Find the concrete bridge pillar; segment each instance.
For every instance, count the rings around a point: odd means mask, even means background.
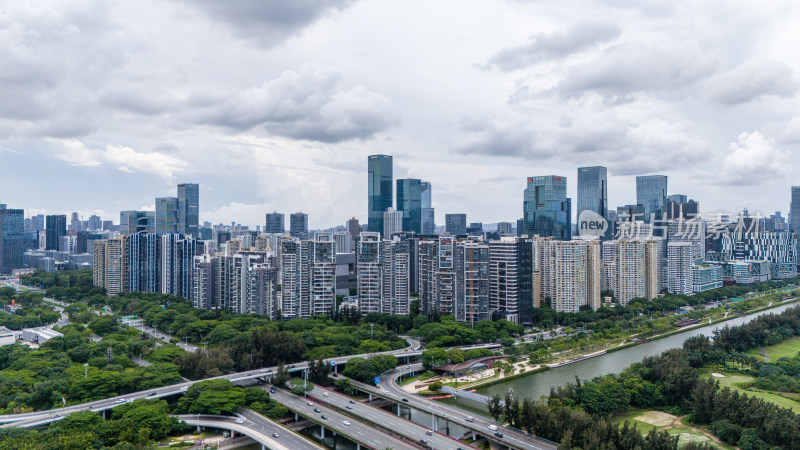
[[[372,395],[373,394],[369,393],[368,396],[369,401],[371,402],[373,399]]]
[[[298,421],[299,419],[299,417],[298,413],[294,413],[295,421]]]
[[[321,440],[325,441],[324,440],[325,438],[325,430],[324,426],[321,425]]]

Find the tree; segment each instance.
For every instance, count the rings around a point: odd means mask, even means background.
[[[339,378],[334,384],[334,388],[338,391],[346,395],[352,395],[355,391],[350,382],[350,379],[346,378]]]
[[[223,379],[214,379],[196,383],[192,385],[178,402],[177,410],[186,413],[225,414],[230,414],[246,404],[246,395],[243,389],[234,386],[230,381]]]
[[[503,407],[501,398],[499,394],[495,394],[494,396],[490,398],[487,402],[489,412],[493,419],[498,423],[503,413]]]
[[[426,370],[434,368],[438,365],[447,364],[449,361],[449,354],[445,349],[441,348],[429,348],[431,349],[424,350],[421,355],[423,359],[423,366]]]

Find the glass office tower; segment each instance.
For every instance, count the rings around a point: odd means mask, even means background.
[[[402,231],[407,232],[413,232],[418,234],[422,232],[422,211],[421,207],[422,197],[422,182],[418,179],[400,179],[396,181],[397,192],[396,209],[403,213],[402,222]]]
[[[607,168],[601,166],[579,167],[578,170],[577,211],[578,226],[580,226],[580,221],[581,213],[587,210],[592,211],[604,218],[608,221],[608,204],[607,181]],[[606,237],[610,237],[611,226],[609,226]]]
[[[393,160],[391,155],[370,155],[368,158],[368,231],[373,232],[383,233],[383,213],[389,208],[393,206]]]
[[[432,206],[432,187],[430,182],[422,182],[421,187],[422,191],[421,196],[422,233],[426,235],[433,235],[435,232],[435,224],[434,209]]]
[[[644,208],[644,221],[649,224],[652,218],[661,219],[666,209],[667,193],[667,176],[661,175],[651,175],[649,176],[636,176],[636,183],[637,204]]]
[[[13,269],[18,269],[23,267],[23,255],[26,250],[24,228],[24,210],[20,209],[9,209],[4,205],[0,205],[0,274],[4,274],[11,273]]]
[[[180,209],[178,212],[178,221],[180,225],[180,232],[196,238],[200,238],[199,229],[199,185],[191,183],[178,184],[177,190]]]
[[[530,236],[536,235],[563,240],[571,240],[571,199],[566,198],[567,178],[562,176],[549,175],[547,176],[528,177],[527,186],[524,192],[523,213],[524,217],[524,233]]]
[[[59,244],[61,236],[66,236],[66,215],[48,215],[46,218],[46,250],[59,250]]]
[[[155,199],[156,206],[155,225],[156,234],[160,235],[180,233],[179,226],[180,225],[179,218],[180,203],[178,198],[174,197],[161,197]]]

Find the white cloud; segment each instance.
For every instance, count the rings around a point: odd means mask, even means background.
[[[171,181],[187,170],[189,166],[187,162],[173,156],[157,152],[147,153],[140,153],[129,147],[114,145],[109,145],[99,148],[89,148],[82,142],[76,139],[64,139],[60,140],[51,140],[57,147],[55,154],[57,158],[67,162],[72,165],[86,167],[108,167],[128,173],[139,172],[147,174],[153,174]]]
[[[710,80],[710,95],[712,99],[718,102],[729,105],[744,103],[766,96],[789,97],[793,96],[797,90],[798,84],[794,77],[792,69],[784,63],[773,61],[748,61],[739,66]]]
[[[751,133],[743,132],[737,136],[737,141],[730,143],[727,154],[723,160],[721,169],[715,179],[718,184],[736,185],[743,186],[774,182],[785,176],[792,167],[787,160],[787,154],[779,149],[774,138],[764,136],[758,130]]]
[[[225,126],[240,130],[262,127],[271,133],[285,137],[324,142],[336,142],[354,139],[369,139],[379,132],[399,123],[399,114],[387,96],[370,91],[363,86],[346,86],[339,72],[313,64],[304,64],[296,71],[286,71],[278,78],[230,96],[218,105],[214,105],[199,114],[198,121],[205,123]]]

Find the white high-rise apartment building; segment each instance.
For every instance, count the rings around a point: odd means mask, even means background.
[[[376,232],[362,232],[359,239],[357,255],[357,274],[358,306],[361,312],[365,314],[382,312],[382,289],[381,254],[381,234]]]
[[[543,249],[546,256],[541,263],[547,267],[547,273],[549,278],[548,289],[544,294],[550,297],[553,309],[560,312],[578,312],[581,306],[589,306],[594,310],[600,307],[601,275],[600,245],[599,241],[590,241],[580,240],[566,241],[550,240],[543,242]]]
[[[622,305],[626,305],[633,299],[638,297],[650,299],[655,298],[658,294],[660,282],[660,269],[662,264],[661,239],[646,239],[622,240],[607,241],[603,243],[603,288],[612,290],[618,302]]]
[[[336,241],[334,241],[334,235],[330,233],[319,233],[313,243],[313,258],[311,262],[311,302],[309,314],[312,316],[329,313],[335,306],[336,268],[336,262],[335,258],[337,251]]]
[[[394,233],[398,233],[403,231],[402,227],[403,211],[398,211],[391,207],[389,207],[383,214],[383,226],[384,232],[383,236],[387,239],[391,239],[391,237]]]
[[[692,243],[688,242],[669,242],[667,248],[667,264],[668,292],[677,294],[688,295],[692,293],[692,262],[693,258]]]

